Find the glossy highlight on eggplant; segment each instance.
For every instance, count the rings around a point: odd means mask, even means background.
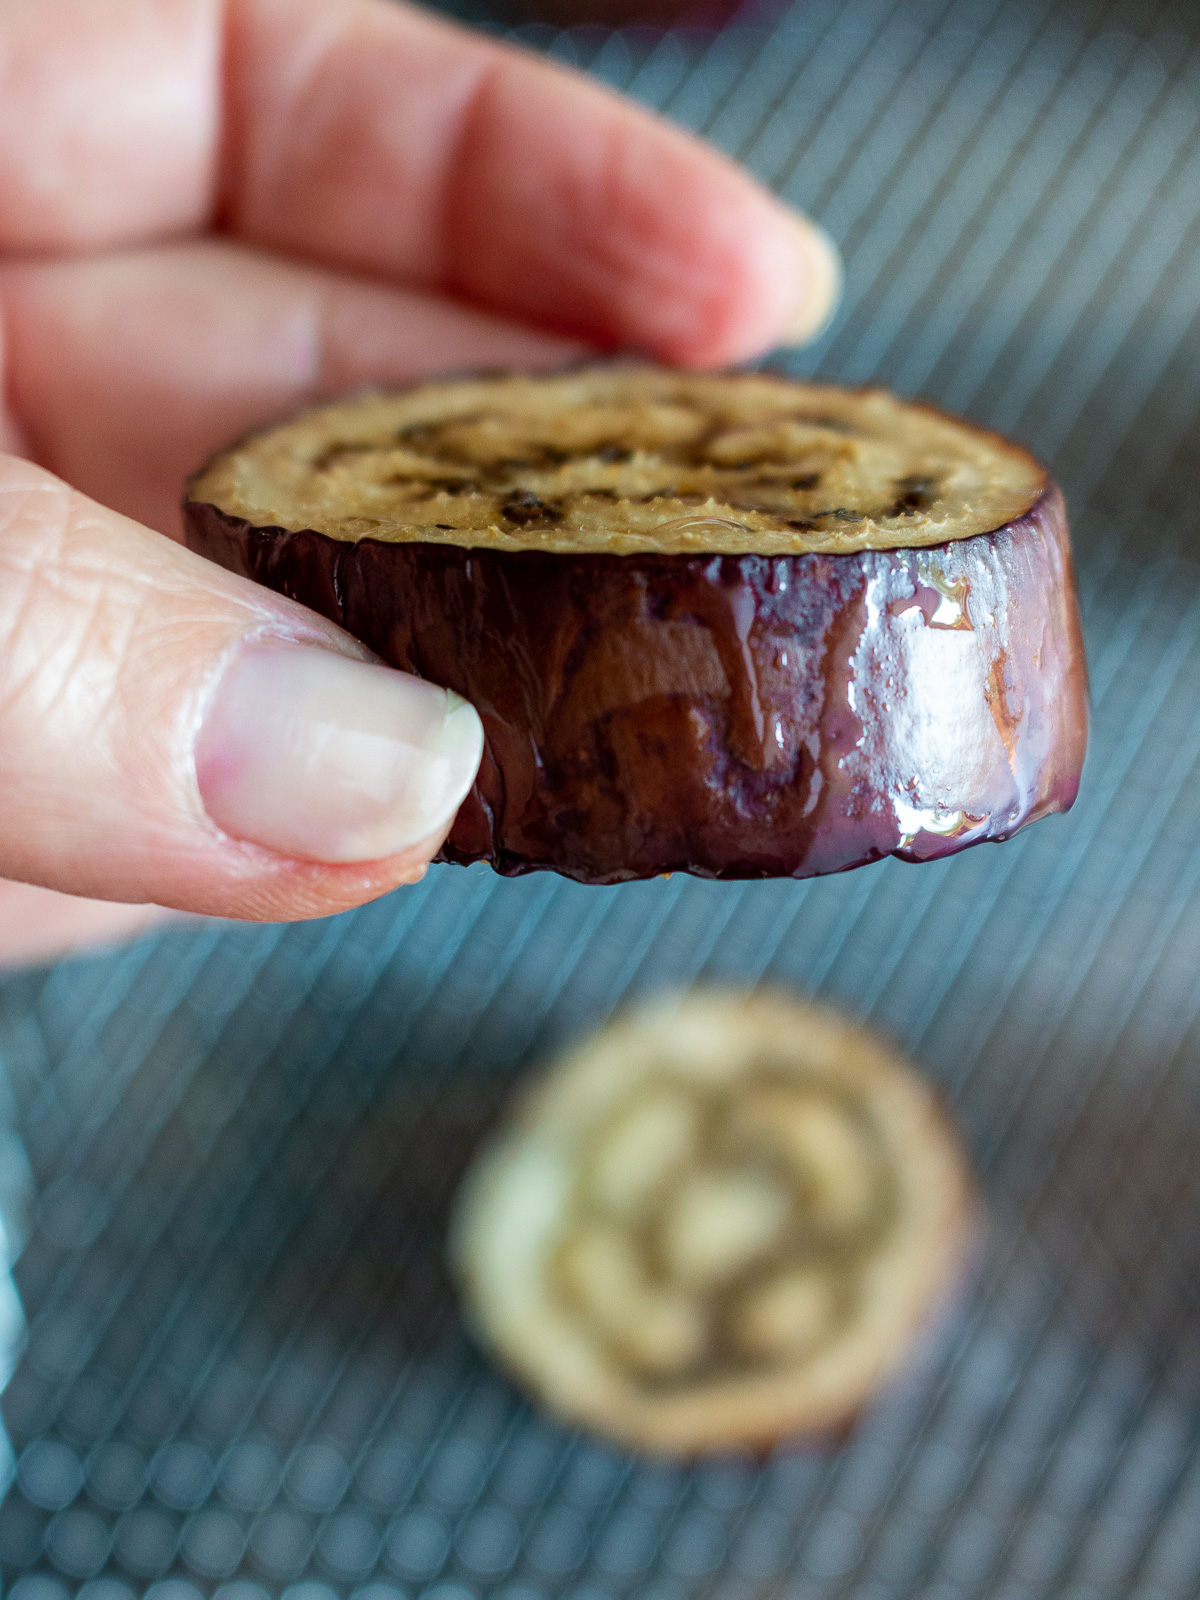
[[[482,860],[507,876],[547,868],[586,883],[608,884],[677,871],[724,879],[816,876],[894,855],[909,861],[933,860],[986,840],[1004,840],[1036,818],[1068,808],[1076,797],[1088,731],[1086,672],[1062,496],[1050,482],[1024,515],[993,531],[928,547],[782,555],[544,553],[362,538],[355,541],[252,523],[204,501],[184,503],[191,548],[324,614],[395,666],[457,691],[477,707],[487,735],[481,770],[438,859],[464,864]]]

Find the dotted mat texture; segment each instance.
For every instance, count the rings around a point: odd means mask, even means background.
[[[1095,739],[1076,811],[939,865],[883,864],[831,880],[732,886],[681,878],[596,891],[546,875],[515,881],[452,867],[359,913],[296,929],[188,925],[118,953],[0,980],[0,1045],[35,1183],[28,1241],[16,1269],[29,1320],[28,1346],[3,1402],[19,1465],[0,1513],[0,1568],[13,1600],[198,1600],[633,1600],[1044,1600],[1191,1600],[1200,1590],[1200,429],[1200,11],[1155,0],[802,0],[715,33],[517,32],[705,133],[822,221],[847,254],[848,296],[835,327],[794,369],[918,392],[1014,435],[1051,460],[1072,508],[1092,668]],[[685,1468],[641,1462],[551,1425],[486,1364],[462,1330],[443,1266],[443,1226],[459,1173],[526,1067],[631,996],[701,980],[771,981],[821,995],[889,1032],[938,1083],[967,1131],[988,1201],[987,1233],[962,1304],[916,1371],[871,1407],[844,1441]]]

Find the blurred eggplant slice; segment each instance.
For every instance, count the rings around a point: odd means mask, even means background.
[[[250,437],[213,458],[189,483],[184,510],[190,547],[314,608],[352,632],[391,664],[458,691],[479,709],[487,739],[479,776],[441,853],[450,862],[486,861],[506,875],[548,868],[585,882],[610,883],[680,870],[716,878],[809,877],[896,855],[914,862],[943,856],[1072,805],[1087,739],[1087,685],[1063,498],[1042,467],[1020,447],[962,421],[882,392],[801,383],[771,374],[685,374],[658,368],[601,365],[549,376],[506,375],[442,381],[322,406]]]
[[[912,1356],[961,1282],[978,1220],[975,1189],[961,1140],[918,1075],[885,1042],[830,1011],[781,994],[701,991],[641,1005],[570,1049],[531,1089],[477,1158],[461,1189],[452,1230],[452,1254],[470,1319],[485,1346],[556,1414],[638,1449],[688,1455],[831,1431],[848,1425],[875,1390]]]

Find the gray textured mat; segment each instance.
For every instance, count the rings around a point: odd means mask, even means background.
[[[1200,23],[1192,6],[798,0],[775,24],[706,36],[524,34],[705,131],[830,226],[850,261],[847,305],[831,336],[796,368],[918,390],[1016,434],[1053,459],[1073,510],[1093,673],[1095,737],[1078,808],[1006,844],[919,869],[893,863],[813,884],[712,885],[683,879],[595,891],[547,877],[507,883],[478,870],[437,869],[423,885],[335,922],[288,930],[199,928],[0,984],[0,1052],[11,1076],[40,1197],[18,1276],[30,1318],[29,1348],[3,1403],[20,1470],[0,1514],[0,1564],[20,1600],[54,1600],[90,1581],[88,1600],[116,1600],[166,1579],[155,1600],[272,1594],[387,1600],[892,1597],[1190,1597],[1200,1589],[1200,534]],[[840,1446],[677,1470],[635,1462],[551,1427],[486,1367],[460,1331],[441,1266],[440,1230],[458,1173],[521,1066],[633,993],[705,977],[772,978],[826,995],[891,1031],[946,1089],[976,1150],[990,1207],[989,1233],[962,1310],[918,1372],[882,1399]]]

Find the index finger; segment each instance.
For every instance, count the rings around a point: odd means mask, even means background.
[[[545,61],[386,0],[133,0],[118,8],[102,0],[11,0],[0,17],[7,94],[0,98],[0,247],[38,250],[102,246],[203,229],[216,220],[254,242],[461,297],[603,345],[639,347],[672,361],[705,365],[750,357],[775,342],[809,335],[826,319],[836,294],[836,259],[822,236],[719,154],[600,87]]]
[[[810,335],[827,319],[836,291],[837,265],[825,238],[714,150],[576,74],[403,7],[361,0],[339,6],[335,25],[325,0],[244,0],[231,14],[226,195],[233,225],[248,238],[441,288],[602,344],[638,347],[687,365],[718,363],[752,356],[780,339]]]

